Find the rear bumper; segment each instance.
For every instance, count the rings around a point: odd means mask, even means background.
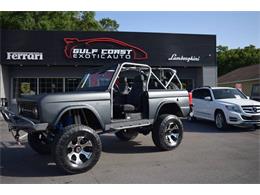
[[[16,114],[3,107],[0,107],[0,112],[1,112],[4,119],[8,124],[9,125],[9,129],[14,130],[22,130],[29,133],[35,131],[39,131],[46,130],[48,126],[48,123],[35,123],[29,119]]]

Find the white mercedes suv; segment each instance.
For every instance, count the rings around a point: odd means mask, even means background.
[[[255,129],[259,128],[260,124],[260,102],[255,101],[250,99],[238,89],[226,87],[202,87],[192,91],[192,111],[190,115],[192,120],[194,120],[197,118],[203,119],[210,120],[215,122],[217,128],[222,130],[226,129],[229,125],[255,127]]]

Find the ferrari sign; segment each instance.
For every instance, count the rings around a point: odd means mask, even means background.
[[[10,60],[43,60],[43,53],[41,52],[7,52],[7,58],[5,59]]]

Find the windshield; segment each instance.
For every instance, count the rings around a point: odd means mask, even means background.
[[[242,92],[237,89],[213,89],[212,92],[213,90],[214,98],[217,99],[246,99],[246,97]]]
[[[79,84],[77,90],[82,91],[106,91],[114,74],[116,67],[115,65],[114,67],[110,67],[106,69],[94,71],[85,75]]]

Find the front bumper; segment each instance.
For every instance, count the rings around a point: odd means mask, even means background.
[[[244,113],[228,112],[226,115],[227,123],[231,125],[242,126],[260,126],[260,116],[259,114],[255,115],[251,115]]]
[[[22,130],[28,133],[30,133],[34,131],[39,131],[46,130],[48,126],[48,123],[36,123],[29,119],[16,114],[10,111],[6,108],[2,107],[0,107],[0,112],[2,113],[4,120],[8,123],[9,127],[10,130],[14,130],[17,131]]]

